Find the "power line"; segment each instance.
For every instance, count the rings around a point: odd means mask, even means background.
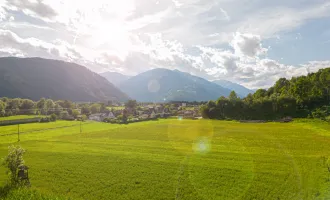
[[[19,124],[20,125],[19,123],[18,126],[17,132],[13,133],[5,134],[1,134],[0,132],[0,137],[9,136],[13,135],[18,134],[18,142],[19,140],[20,142],[20,137],[19,137],[21,134],[25,134],[39,132],[50,130],[54,130],[67,128],[78,127],[79,125],[80,129],[80,133],[82,133],[83,129],[82,130],[83,126],[84,125],[88,125],[93,123],[83,123],[81,122],[80,124],[65,126],[63,126],[51,128],[37,129],[25,131],[21,131]]]

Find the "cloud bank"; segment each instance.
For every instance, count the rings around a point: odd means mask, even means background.
[[[302,75],[330,66],[330,60],[313,60],[303,63],[288,64],[272,57],[269,51],[275,51],[272,47],[264,44],[270,40],[282,40],[280,36],[300,28],[311,20],[321,20],[330,16],[330,1],[318,0],[307,2],[303,0],[282,0],[274,2],[238,0],[166,0],[162,1],[140,0],[124,0],[115,2],[103,0],[86,1],[70,0],[0,0],[0,56],[41,57],[69,61],[84,65],[97,72],[112,71],[133,75],[154,68],[177,69],[212,80],[217,79],[224,79],[237,82],[251,88],[266,88],[271,86],[278,78]]]

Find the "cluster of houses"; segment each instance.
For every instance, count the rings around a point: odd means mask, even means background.
[[[183,104],[179,106],[176,106],[170,110],[168,106],[166,106],[163,104],[157,104],[155,105],[150,105],[140,106],[136,109],[130,109],[128,108],[116,110],[112,109],[108,111],[110,112],[105,113],[101,113],[93,114],[89,116],[89,120],[98,121],[103,121],[106,119],[116,119],[119,115],[124,116],[122,115],[130,116],[134,117],[136,119],[143,120],[159,118],[166,118],[172,116],[177,116],[185,118],[196,118],[200,117],[199,111],[199,107],[197,105],[195,108],[187,110],[185,109],[185,105]]]

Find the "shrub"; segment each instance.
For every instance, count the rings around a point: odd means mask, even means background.
[[[326,116],[326,111],[324,110],[319,109],[321,108],[317,108],[316,110],[312,112],[313,119],[314,118],[318,118],[324,120],[325,120]]]
[[[330,122],[330,116],[327,116],[326,119],[327,122]]]
[[[54,113],[50,116],[50,120],[53,122],[55,122],[57,119],[56,113],[55,115]]]
[[[45,118],[41,118],[40,123],[46,123],[51,122],[51,118],[47,117],[43,117]]]
[[[1,110],[0,113],[0,117],[4,117],[6,113],[5,114],[5,110]]]
[[[63,119],[69,117],[69,113],[67,111],[63,111],[59,113],[61,114],[59,115],[61,119]]]
[[[14,113],[10,110],[6,112],[5,115],[6,116],[12,116],[13,114]]]
[[[14,186],[15,186],[19,185],[20,181],[17,175],[18,173],[18,168],[23,165],[24,165],[23,154],[24,156],[25,151],[22,147],[13,145],[8,148],[8,155],[4,158],[3,159],[3,166],[8,169],[7,173],[9,176],[11,185]]]

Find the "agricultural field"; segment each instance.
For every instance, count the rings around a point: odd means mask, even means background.
[[[0,117],[0,121],[12,120],[25,119],[29,119],[39,117],[43,117],[43,115],[15,115],[17,116],[2,117]]]
[[[330,124],[320,121],[300,120],[290,123],[241,124],[237,122],[204,120],[185,120],[170,119],[164,120],[144,122],[125,125],[117,125],[93,122],[84,122],[81,134],[79,122],[67,122],[61,121],[44,124],[30,124],[22,125],[22,129],[29,133],[21,134],[19,144],[28,151],[25,155],[26,164],[30,167],[29,173],[31,184],[31,190],[36,190],[38,195],[66,197],[72,199],[195,199],[199,200],[222,199],[330,199],[330,174],[327,167],[328,159],[330,155]],[[17,135],[0,136],[0,157],[4,157],[7,152],[7,147],[12,144],[17,144]],[[5,169],[0,166],[0,185],[6,181]],[[50,130],[34,132],[26,131],[38,128],[39,125]],[[0,127],[0,133],[10,132],[12,127]],[[50,129],[54,127],[60,127],[65,124],[74,126],[60,129]],[[17,192],[7,198],[19,198]]]

